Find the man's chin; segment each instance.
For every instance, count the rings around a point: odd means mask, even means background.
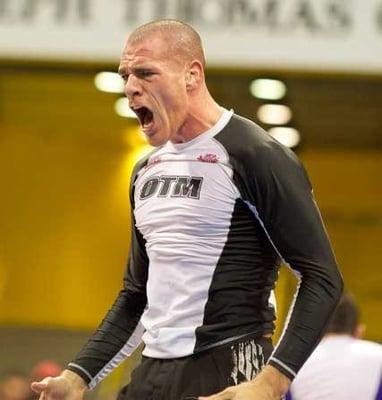
[[[167,141],[167,139],[158,132],[154,132],[149,134],[147,133],[145,133],[145,135],[149,144],[152,146],[156,147],[164,145]]]

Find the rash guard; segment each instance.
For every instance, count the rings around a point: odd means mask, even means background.
[[[342,290],[342,280],[305,170],[294,153],[274,140],[255,123],[225,110],[217,123],[207,131],[188,142],[177,144],[168,142],[138,163],[132,175],[130,197],[133,224],[131,249],[123,288],[102,323],[68,368],[81,375],[92,388],[122,360],[127,357],[142,339],[145,345],[143,352],[144,356],[164,359],[182,357],[249,335],[264,335],[274,332],[276,314],[273,292],[280,265],[284,261],[295,273],[300,281],[283,333],[268,362],[292,380],[322,336],[329,317],[337,303]]]

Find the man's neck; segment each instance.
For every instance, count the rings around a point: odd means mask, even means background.
[[[200,99],[193,99],[186,119],[184,124],[180,128],[176,137],[170,141],[174,143],[184,143],[189,141],[202,134],[215,125],[223,114],[223,110],[208,93],[207,95]]]

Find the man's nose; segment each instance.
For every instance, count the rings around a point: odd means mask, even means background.
[[[132,74],[130,74],[127,79],[125,83],[125,89],[124,87],[125,94],[127,98],[132,99],[137,96],[141,95],[141,93],[142,93],[140,84],[139,79]]]

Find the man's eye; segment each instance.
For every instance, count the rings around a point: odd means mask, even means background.
[[[142,71],[138,74],[142,77],[145,78],[149,77],[153,75],[153,72],[149,71]]]
[[[129,77],[129,74],[122,74],[121,77],[126,83]]]

